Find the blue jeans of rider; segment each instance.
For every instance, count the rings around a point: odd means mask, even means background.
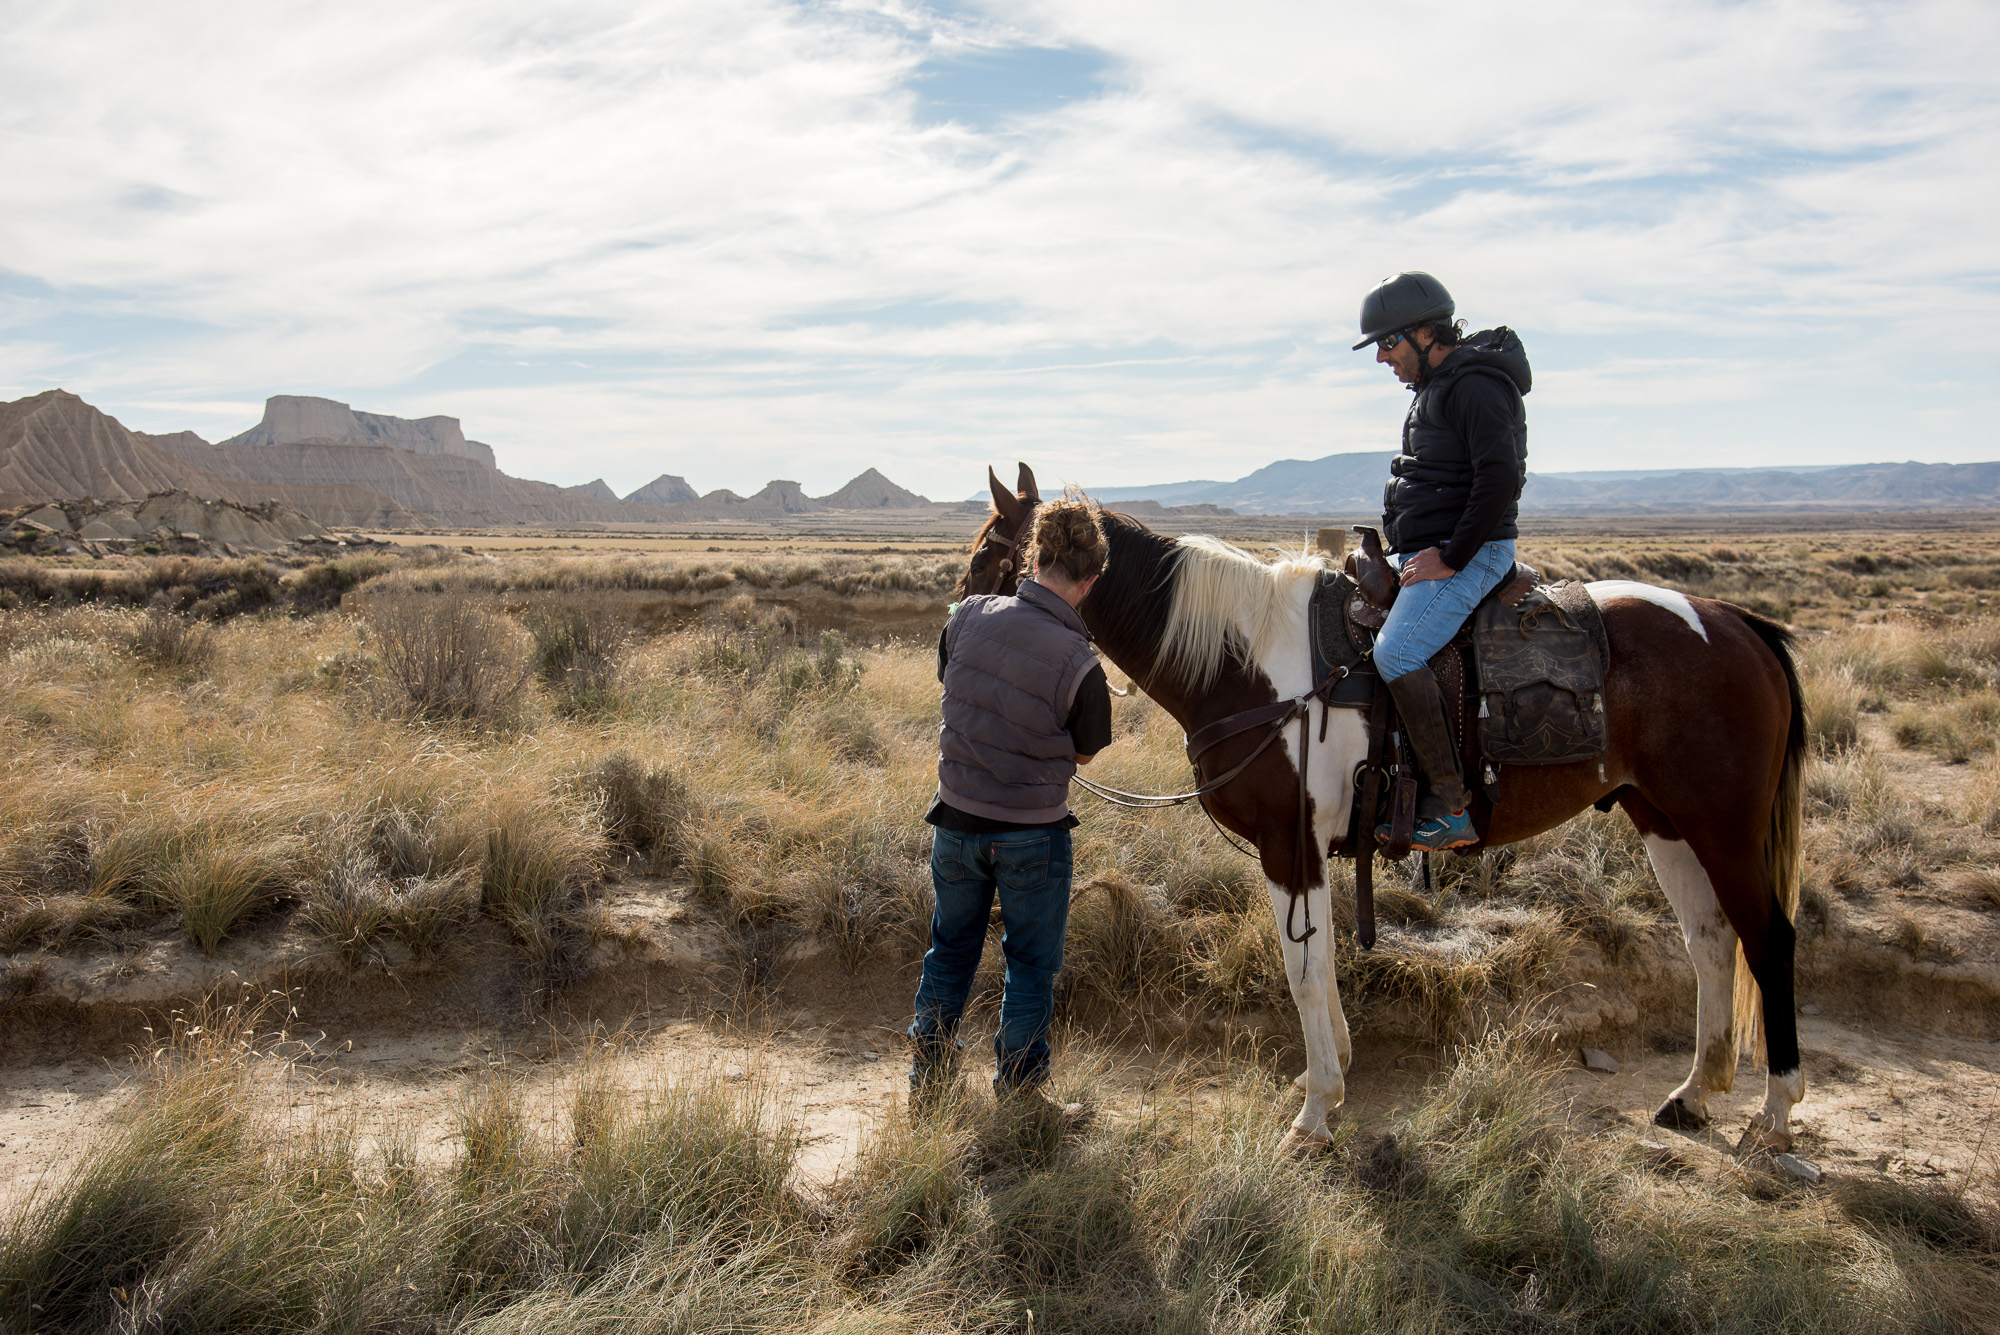
[[[1030,1087],[1046,1081],[1050,1060],[1048,1032],[1053,1009],[1053,983],[1062,963],[1072,879],[1071,831],[1057,828],[972,835],[940,828],[934,830],[931,865],[936,901],[910,1035],[915,1053],[911,1074],[913,1088],[948,1067],[955,1036],[979,964],[996,895],[1002,912],[1005,977],[999,1029],[994,1038],[997,1090]]]
[[[1431,657],[1448,643],[1481,600],[1506,577],[1515,562],[1515,543],[1510,540],[1495,540],[1481,546],[1467,565],[1447,579],[1426,581],[1402,587],[1376,639],[1374,660],[1382,679],[1388,682],[1426,665]],[[1408,556],[1394,556],[1390,559],[1399,567]]]

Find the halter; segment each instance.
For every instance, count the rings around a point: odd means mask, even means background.
[[[1253,850],[1245,849],[1219,824],[1204,798],[1241,776],[1251,764],[1264,754],[1296,719],[1302,729],[1298,765],[1298,821],[1293,870],[1298,887],[1286,886],[1290,899],[1283,930],[1288,940],[1300,946],[1316,934],[1305,887],[1308,847],[1312,844],[1308,766],[1312,736],[1309,708],[1316,699],[1324,708],[1334,686],[1351,673],[1354,664],[1335,668],[1303,695],[1244,710],[1201,727],[1187,739],[1187,756],[1199,780],[1200,758],[1219,743],[1264,725],[1268,729],[1258,745],[1231,769],[1185,793],[1166,795],[1139,794],[1101,785],[1076,773],[1071,781],[1103,800],[1140,811],[1162,809],[1199,801],[1204,814],[1229,845],[1248,856],[1260,856]],[[1032,524],[1038,500],[1028,500],[1018,532],[1008,544],[1007,568],[995,592],[1004,592],[1005,581],[1011,576],[1017,593],[1020,577],[1019,553]],[[1295,933],[1292,926],[1301,902],[1305,901],[1303,931]],[[1324,741],[1326,716],[1323,711],[1320,732]]]

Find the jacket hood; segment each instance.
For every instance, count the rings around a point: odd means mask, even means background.
[[[1502,325],[1494,329],[1478,331],[1466,337],[1455,351],[1439,366],[1438,371],[1457,373],[1475,367],[1496,369],[1508,377],[1523,396],[1530,391],[1532,382],[1531,370],[1521,339],[1510,329]]]

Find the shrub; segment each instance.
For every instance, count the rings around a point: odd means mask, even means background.
[[[149,610],[133,632],[130,643],[133,651],[141,660],[177,673],[192,674],[207,670],[215,655],[215,635],[211,626],[156,607]]]
[[[397,592],[371,599],[366,613],[370,637],[395,708],[427,721],[498,722],[509,716],[528,677],[525,661],[505,622],[459,599]]]
[[[388,572],[392,564],[384,557],[370,554],[347,557],[313,564],[289,577],[283,586],[297,612],[307,614],[337,608],[346,593]]]
[[[534,665],[537,676],[550,688],[562,712],[575,716],[601,710],[611,700],[620,657],[627,641],[623,628],[603,611],[573,602],[547,601],[531,606],[523,621],[534,643]]]

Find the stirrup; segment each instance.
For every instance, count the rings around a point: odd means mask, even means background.
[[[1447,815],[1427,818],[1418,822],[1412,833],[1410,848],[1430,851],[1447,851],[1476,844],[1479,840],[1468,809]],[[1391,836],[1391,827],[1387,822],[1376,826],[1375,835],[1378,841],[1386,843]]]

